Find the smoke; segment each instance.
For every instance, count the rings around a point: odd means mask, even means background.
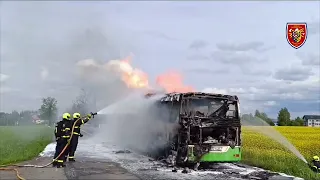
[[[133,90],[128,88],[122,79],[122,73],[120,65],[120,60],[111,60],[105,63],[99,63],[98,61],[91,59],[80,60],[76,65],[76,74],[79,79],[90,93],[91,95],[88,99],[95,99],[96,109],[97,111],[108,105],[115,102],[124,97],[128,95]],[[92,109],[88,111],[89,113]]]
[[[119,91],[121,89],[126,89],[123,83],[117,80],[119,79],[108,72],[104,77],[97,74],[91,79],[97,79],[94,81],[105,81],[105,83],[92,85],[92,82],[85,81],[77,72],[77,63],[82,60],[91,59],[104,63],[111,59],[115,59],[128,54],[136,49],[132,46],[137,44],[132,35],[131,29],[125,29],[119,25],[110,17],[113,17],[112,12],[108,10],[107,2],[93,3],[85,2],[11,2],[6,1],[1,3],[1,38],[1,74],[7,74],[11,81],[6,81],[6,94],[1,97],[1,110],[8,111],[15,110],[38,109],[41,104],[41,98],[48,96],[54,97],[58,100],[59,114],[72,105],[72,101],[79,95],[81,89],[84,89],[92,94],[95,94],[96,98],[105,101],[105,104],[101,103],[100,108],[105,105],[114,101],[113,97],[120,97],[123,92]],[[111,102],[108,102],[106,96],[109,96]],[[1,75],[1,79],[8,77]]]
[[[163,127],[165,123],[161,123],[160,118],[164,111],[160,115],[154,100],[135,95],[129,96],[131,92],[140,91],[128,88],[119,72],[118,61],[110,61],[123,58],[133,52],[148,59],[144,60],[152,64],[149,57],[156,57],[165,52],[157,50],[158,54],[154,53],[153,48],[161,50],[162,45],[155,46],[155,39],[160,40],[156,37],[152,37],[148,43],[142,41],[148,39],[135,39],[149,29],[141,29],[138,33],[134,22],[142,22],[138,13],[133,22],[127,19],[132,17],[129,13],[136,14],[134,10],[127,14],[125,11],[119,13],[113,10],[123,10],[122,3],[109,6],[108,2],[30,2],[1,2],[1,58],[1,73],[10,76],[10,82],[6,81],[9,90],[16,89],[0,98],[2,111],[37,109],[41,106],[41,98],[49,96],[57,98],[60,115],[70,107],[83,88],[92,103],[88,108],[87,112],[101,109],[117,102],[122,101],[127,102],[118,106],[118,112],[130,109],[136,113],[129,115],[113,113],[107,114],[105,118],[101,117],[101,121],[106,123],[100,138],[114,140],[126,146],[132,145],[146,149],[154,134],[164,132]],[[126,5],[127,10],[131,10],[131,5]],[[154,71],[163,67],[157,67]],[[126,15],[126,17],[119,16]]]
[[[156,151],[167,143],[166,139],[158,139],[159,135],[165,136],[170,132],[174,132],[175,124],[163,121],[169,118],[169,110],[163,107],[157,106],[157,102],[159,99],[159,95],[149,98],[145,98],[140,92],[135,92],[123,99],[105,108],[98,112],[98,116],[102,116],[104,120],[100,130],[96,136],[96,139],[99,139],[105,142],[111,142],[118,145],[134,149],[139,151],[151,153],[153,150]]]

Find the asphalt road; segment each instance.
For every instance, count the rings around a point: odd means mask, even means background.
[[[192,170],[187,173],[182,173],[183,169],[177,169],[177,172],[172,172],[173,168],[171,167],[167,167],[166,164],[153,160],[148,157],[128,151],[124,153],[122,149],[108,143],[98,143],[83,139],[79,144],[76,154],[76,162],[67,162],[66,167],[64,168],[54,168],[50,166],[46,168],[18,168],[19,171],[22,177],[26,179],[57,179],[61,180],[74,179],[144,179],[165,179],[169,180],[178,179],[191,180],[198,179],[223,180],[227,179],[234,180],[250,179],[261,180],[293,180],[295,178],[269,172],[262,169],[241,164],[236,164],[226,163],[213,165],[210,169],[195,171]],[[46,148],[37,159],[23,163],[24,164],[30,164],[43,165],[50,162],[54,153],[55,144],[49,144]],[[13,172],[0,171],[0,179],[16,179],[15,173]]]
[[[171,167],[167,167],[166,164],[153,160],[148,157],[128,151],[125,154],[122,149],[108,143],[101,143],[93,142],[89,139],[87,140],[83,139],[79,144],[78,150],[76,153],[77,162],[71,163],[67,163],[67,167],[65,168],[65,174],[67,179],[173,179],[191,179],[189,180],[198,179],[240,179],[283,180],[291,180],[295,178],[289,177],[276,173],[272,173],[262,169],[241,164],[236,164],[226,163],[213,165],[210,169],[195,171],[191,171],[188,173],[182,173],[183,169],[177,169],[177,172],[172,172],[173,168]],[[52,144],[47,147],[42,155],[44,157],[52,157],[54,152],[53,150],[55,145]]]
[[[133,179],[131,180],[140,179],[209,179],[213,180],[234,179],[239,179],[282,180],[291,180],[295,178],[277,176],[276,174],[263,171],[252,172],[247,174],[241,174],[241,168],[240,170],[235,167],[222,166],[216,167],[218,169],[212,169],[211,172],[207,170],[201,170],[197,172],[191,172],[187,174],[181,173],[182,169],[178,169],[178,172],[172,172],[170,168],[163,167],[163,164],[159,163],[154,163],[154,165],[150,167],[146,166],[145,168],[138,168],[136,172],[131,172],[127,169],[121,166],[121,164],[108,160],[83,157],[78,162],[67,163],[65,168],[54,168],[50,166],[46,168],[32,168],[28,167],[24,168],[18,168],[21,176],[26,179],[46,179],[51,180],[56,179],[63,180],[100,179]],[[26,164],[33,164],[40,165],[45,164],[51,161],[51,158],[45,157],[41,157],[34,160],[23,163]],[[0,179],[16,179],[15,173],[13,172],[0,171]]]

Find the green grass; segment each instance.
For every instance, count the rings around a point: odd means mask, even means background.
[[[0,165],[6,165],[15,163],[31,159],[39,155],[43,150],[52,140],[53,133],[53,129],[42,125],[36,126],[0,126]]]
[[[251,165],[277,172],[282,172],[291,175],[303,178],[307,180],[320,180],[320,174],[315,173],[301,160],[297,158],[294,154],[289,151],[282,145],[268,137],[245,127],[243,127],[242,139],[243,143],[243,158],[242,162]],[[319,139],[320,135],[320,128],[296,127],[274,127],[292,143],[310,163],[312,156],[316,155],[320,156],[320,143]]]

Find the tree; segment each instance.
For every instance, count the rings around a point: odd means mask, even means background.
[[[70,112],[73,113],[77,112],[81,114],[82,115],[88,113],[89,99],[89,94],[83,89],[81,89],[81,92],[79,96],[78,95],[75,101],[74,101]]]
[[[23,110],[25,111],[21,111],[20,114],[20,119],[18,123],[19,125],[22,124],[20,125],[32,124],[33,120],[33,116],[38,114],[37,113],[36,111],[27,110]]]
[[[57,117],[57,101],[56,99],[51,97],[47,97],[42,99],[42,104],[40,110],[39,108],[40,117],[41,119],[48,120],[50,126],[53,125],[54,121]]]
[[[278,114],[278,125],[281,126],[289,126],[291,124],[290,115],[290,114],[287,108],[285,106],[283,109],[282,107]]]
[[[18,111],[14,110],[13,112],[12,110],[11,116],[10,114],[9,118],[7,118],[9,122],[7,125],[15,125],[17,121],[18,122],[20,120],[20,116]]]
[[[263,120],[271,126],[274,126],[275,125],[273,121],[269,118],[265,112],[259,112],[259,110],[256,110],[255,113],[255,117],[257,117]]]
[[[299,117],[295,118],[297,119],[291,121],[291,126],[304,126],[304,120]]]

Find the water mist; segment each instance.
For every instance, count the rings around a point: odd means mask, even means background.
[[[155,149],[156,151],[157,147],[163,147],[167,143],[165,139],[155,141],[159,134],[165,133],[169,130],[174,130],[176,124],[167,123],[162,120],[167,118],[163,116],[169,115],[169,112],[166,112],[166,109],[160,109],[156,104],[159,98],[158,96],[154,96],[149,98],[145,98],[141,93],[134,93],[116,102],[99,111],[98,113],[100,117],[103,117],[102,131],[97,134],[98,138],[105,142],[111,142],[122,147],[127,148],[134,149],[143,152],[148,152],[153,151],[149,148]]]

